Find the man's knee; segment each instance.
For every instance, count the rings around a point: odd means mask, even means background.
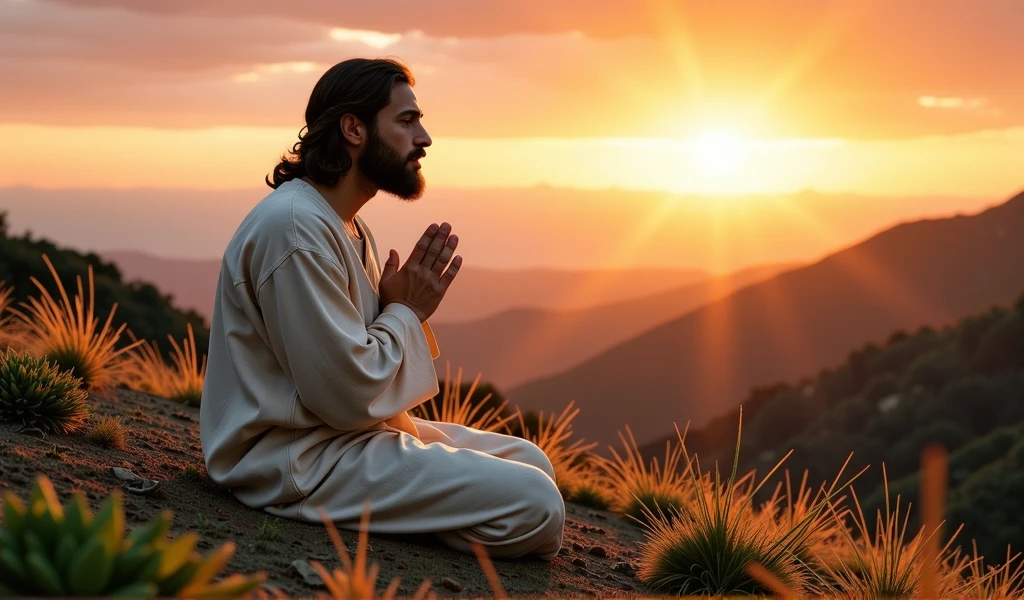
[[[536,537],[540,542],[534,553],[547,560],[554,558],[561,546],[564,531],[565,517],[566,513],[564,501],[556,486],[554,481],[539,473],[532,471],[537,474],[537,480],[530,483],[530,488],[534,494],[531,500],[530,518],[536,528]]]
[[[555,475],[552,463],[544,451],[535,444],[527,440],[522,440],[521,445],[521,450],[523,454],[523,462],[527,463],[540,469],[553,481],[555,481]]]

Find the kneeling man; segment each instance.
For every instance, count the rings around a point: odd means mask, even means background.
[[[429,225],[403,266],[393,249],[381,270],[374,238],[357,211],[380,190],[410,201],[421,197],[424,185],[419,162],[431,140],[422,124],[412,74],[402,64],[388,60],[351,59],[328,69],[313,89],[305,114],[306,125],[289,157],[283,157],[267,183],[273,190],[246,215],[225,250],[216,293],[200,419],[202,449],[210,477],[246,504],[275,515],[321,523],[320,508],[341,528],[357,532],[365,500],[371,502],[370,531],[385,533],[434,533],[450,547],[471,554],[474,540],[496,558],[535,557],[550,561],[561,548],[565,511],[549,460],[536,445],[516,437],[412,417],[407,412],[440,392],[433,363],[439,352],[428,322],[463,263],[454,253],[458,240],[447,223]]]

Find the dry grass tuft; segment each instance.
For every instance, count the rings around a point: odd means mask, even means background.
[[[578,475],[575,481],[569,488],[568,495],[562,494],[566,500],[592,508],[602,510],[611,510],[614,501],[608,491],[612,486],[603,472],[591,467],[586,467]]]
[[[610,447],[613,459],[599,459],[601,467],[608,475],[613,510],[629,516],[642,523],[647,522],[649,512],[661,511],[666,514],[685,512],[687,503],[693,493],[693,489],[684,472],[678,469],[684,454],[684,447],[682,443],[671,449],[671,442],[666,442],[666,452],[664,462],[660,464],[656,457],[652,458],[649,465],[644,461],[628,424],[625,429],[628,437],[619,432],[620,439],[625,447],[625,455],[621,456],[614,448]]]
[[[755,595],[775,591],[787,596],[802,593],[808,588],[809,576],[796,554],[813,538],[812,528],[821,522],[820,516],[835,498],[850,482],[837,486],[845,466],[819,501],[804,510],[799,508],[799,502],[791,503],[788,509],[781,509],[781,498],[777,494],[758,511],[754,506],[754,499],[765,483],[792,453],[788,453],[755,485],[754,472],[737,479],[742,426],[742,411],[731,475],[723,482],[717,466],[713,474],[702,474],[697,457],[690,458],[686,453],[684,436],[676,429],[688,483],[694,492],[686,511],[671,510],[674,514],[669,516],[645,507],[647,540],[641,543],[642,555],[638,578],[665,592],[680,595]]]
[[[963,592],[967,597],[982,599],[994,598],[999,599],[1024,597],[1024,561],[1020,561],[1022,554],[1011,555],[1011,546],[1007,547],[1006,561],[998,567],[989,567],[986,572],[983,558],[978,555],[976,541],[972,540],[972,546],[974,559],[970,564],[970,574],[967,587]]]
[[[127,429],[119,417],[113,417],[105,416],[99,418],[97,423],[87,435],[89,441],[102,447],[122,450],[126,448]]]
[[[799,486],[794,494],[790,473],[787,469],[785,473],[785,481],[778,484],[770,500],[762,509],[762,513],[777,529],[775,536],[780,537],[802,525],[807,527],[807,535],[801,538],[800,544],[793,549],[793,553],[799,561],[817,577],[823,577],[825,568],[822,564],[828,561],[835,566],[843,543],[842,520],[849,510],[841,505],[846,497],[838,497],[834,503],[838,520],[829,510],[821,510],[821,506],[826,490],[822,487],[812,496],[812,489],[808,484],[809,472],[805,470]],[[779,507],[774,514],[770,512],[769,507]]]
[[[883,463],[883,479],[885,498],[885,514],[878,510],[874,532],[870,530],[855,491],[850,488],[856,511],[850,511],[855,531],[842,527],[844,545],[841,552],[842,561],[823,561],[822,591],[828,595],[841,595],[854,598],[907,597],[919,595],[928,570],[933,573],[932,584],[940,597],[960,595],[966,585],[959,574],[969,567],[969,560],[950,550],[960,528],[952,535],[946,545],[929,559],[925,546],[938,532],[938,527],[929,531],[924,525],[911,540],[906,541],[910,510],[909,502],[901,521],[899,495],[894,505],[890,505],[887,477]],[[833,510],[837,523],[843,519]]]
[[[524,438],[534,443],[545,453],[552,464],[555,473],[556,483],[564,498],[570,498],[575,494],[575,490],[589,480],[591,484],[604,482],[597,479],[588,460],[588,452],[598,444],[587,444],[580,438],[568,444],[573,435],[571,423],[581,409],[573,409],[574,401],[570,401],[561,414],[546,421],[542,410],[538,415],[537,432],[529,431],[521,411],[516,412]]]
[[[172,336],[167,336],[173,347],[172,364],[166,362],[156,344],[151,342],[140,343],[128,356],[126,383],[133,389],[159,396],[190,406],[197,406],[201,404],[203,385],[206,372],[206,356],[199,360],[192,326],[187,324],[188,337],[180,345]],[[134,340],[134,336],[130,330],[129,335]]]
[[[478,373],[464,399],[460,397],[462,369],[458,370],[456,381],[453,385],[450,374],[450,363],[446,361],[446,376],[440,407],[437,406],[436,398],[432,398],[427,402],[415,407],[409,414],[425,419],[459,424],[485,431],[504,433],[508,422],[515,418],[515,414],[504,417],[500,415],[509,402],[505,401],[499,406],[490,408],[478,415],[491,395],[488,394],[478,401],[470,402],[472,395],[480,381],[483,373]],[[427,413],[426,404],[430,405],[431,411]]]
[[[99,319],[94,317],[95,301],[94,281],[92,267],[88,267],[88,298],[84,294],[81,277],[77,277],[78,292],[72,304],[56,271],[46,254],[42,256],[53,277],[60,293],[61,301],[55,300],[46,288],[33,276],[31,280],[41,292],[41,296],[19,304],[26,310],[10,308],[11,312],[18,317],[25,329],[27,346],[36,354],[56,363],[61,370],[71,370],[75,376],[83,380],[83,385],[92,392],[100,392],[110,389],[120,382],[124,365],[121,355],[140,343],[139,341],[121,348],[115,348],[126,325],[113,329],[112,324],[117,305],[113,306],[103,326],[99,327]]]

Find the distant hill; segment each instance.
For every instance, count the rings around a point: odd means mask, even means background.
[[[900,224],[813,264],[750,286],[616,346],[572,369],[507,390],[509,402],[528,410],[559,410],[573,399],[582,410],[574,422],[574,431],[589,440],[618,445],[617,431],[629,423],[639,443],[651,442],[671,432],[671,422],[701,424],[735,407],[752,387],[795,378],[843,360],[851,348],[888,335],[893,330],[951,323],[962,316],[1012,302],[1024,287],[1024,202],[1023,193],[1001,205],[970,216],[959,216]]]
[[[912,501],[911,528],[918,527],[918,473],[922,449],[936,442],[950,451],[947,535],[964,522],[964,533],[956,539],[971,553],[970,539],[977,538],[980,553],[994,563],[1005,559],[1006,544],[1013,542],[1015,552],[1024,536],[1024,518],[1018,514],[1024,484],[1024,293],[1011,307],[994,307],[941,329],[923,327],[914,332],[893,331],[885,341],[869,343],[850,352],[845,360],[814,375],[753,389],[743,403],[743,431],[740,458],[741,471],[767,472],[791,449],[793,453],[783,466],[800,477],[805,469],[812,485],[833,479],[852,451],[849,476],[870,465],[870,469],[854,485],[866,514],[885,509],[882,464],[888,476],[891,502],[900,494],[902,508]],[[686,435],[687,451],[697,454],[702,465],[732,464],[740,409],[734,409]],[[679,438],[674,434],[639,449],[645,457],[664,456],[666,440],[674,443]]]
[[[582,309],[606,303],[638,298],[709,279],[712,275],[697,269],[667,269],[564,271],[548,269],[494,270],[465,268],[431,319],[432,324],[473,321],[515,308],[562,310]],[[140,279],[152,282],[173,297],[178,305],[196,310],[209,321],[212,316],[213,297],[220,266],[218,259],[185,259],[160,257],[137,251],[123,250],[103,252],[104,258],[117,264],[127,280]]]
[[[433,326],[440,348],[440,355],[436,361],[438,372],[442,372],[449,361],[454,369],[463,368],[465,377],[471,378],[483,372],[483,379],[503,389],[570,368],[629,338],[713,300],[719,299],[748,284],[765,279],[797,265],[765,265],[742,270],[736,273],[687,284],[642,298],[622,300],[587,309],[568,311],[513,309],[491,317],[466,323],[440,323]],[[632,281],[620,283],[625,287],[632,287]]]
[[[7,234],[6,213],[0,213],[0,281],[13,287],[14,305],[41,294],[30,278],[35,277],[55,298],[59,298],[56,284],[42,257],[45,253],[54,266],[70,299],[77,293],[76,275],[81,277],[84,289],[88,290],[88,267],[93,268],[95,287],[95,315],[101,327],[115,302],[117,306],[112,325],[116,328],[123,322],[138,337],[156,342],[167,358],[171,352],[170,335],[180,343],[187,338],[187,323],[192,325],[198,354],[205,355],[208,347],[209,331],[201,316],[193,311],[180,309],[178,304],[151,283],[143,281],[127,282],[116,264],[105,261],[95,253],[84,253],[60,247],[48,240],[34,238],[28,233],[17,236]],[[121,340],[121,346],[131,342],[126,333]]]
[[[158,257],[145,253],[133,251],[114,251],[102,253],[103,257],[117,265],[126,281],[150,281],[174,299],[175,304],[194,310],[202,315],[208,326],[212,317],[213,300],[221,262],[214,259],[187,259]]]

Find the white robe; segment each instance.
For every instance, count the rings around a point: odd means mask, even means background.
[[[413,417],[421,439],[383,422],[422,403],[440,392],[433,363],[439,352],[431,330],[405,305],[393,303],[381,308],[377,287],[381,273],[372,233],[358,215],[355,220],[366,243],[361,257],[338,215],[313,187],[297,178],[280,186],[259,202],[243,220],[225,250],[216,293],[200,416],[201,443],[209,475],[246,505],[297,520],[321,523],[320,508],[341,528],[357,532],[364,500],[371,500],[370,530],[385,533],[434,533],[453,548],[472,554],[471,541],[481,542],[496,559],[532,555],[550,561],[561,547],[565,510],[549,460],[534,444],[520,438]]]

